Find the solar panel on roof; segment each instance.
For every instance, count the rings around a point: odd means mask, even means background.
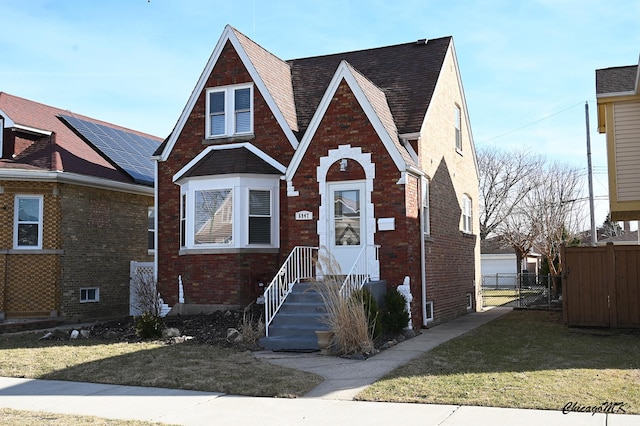
[[[133,133],[70,116],[62,115],[60,117],[109,159],[128,174],[135,182],[143,184],[154,184],[153,164],[151,156],[161,142]]]

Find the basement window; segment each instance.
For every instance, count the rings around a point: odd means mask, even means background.
[[[98,302],[99,300],[99,288],[81,288],[80,291],[80,303],[85,303]]]
[[[472,310],[473,308],[473,299],[471,293],[467,293],[466,296],[466,307],[468,311]]]
[[[431,322],[434,320],[433,309],[433,301],[427,301],[426,304],[426,323]]]

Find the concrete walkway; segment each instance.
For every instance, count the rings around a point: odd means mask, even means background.
[[[555,426],[560,425],[611,426],[628,426],[640,424],[640,416],[614,414],[562,413],[560,406],[557,411],[512,409],[450,405],[361,402],[351,400],[359,391],[396,367],[444,342],[506,313],[510,309],[493,309],[484,312],[471,314],[425,331],[420,335],[364,361],[349,360],[312,354],[288,354],[258,353],[259,357],[273,363],[310,371],[325,377],[325,381],[302,398],[292,399],[245,397],[215,393],[99,384],[0,377],[0,408],[95,416],[109,419],[139,420],[181,425],[233,425],[258,424],[262,426],[346,424],[368,426],[398,424],[419,424],[423,426],[493,425]]]
[[[316,398],[346,400],[351,400],[367,386],[373,383],[389,372],[441,344],[503,315],[512,310],[511,308],[495,308],[480,312],[471,313],[424,331],[419,335],[390,348],[364,361],[321,355],[316,352],[307,354],[265,351],[253,354],[260,359],[278,365],[297,369],[317,374],[325,379],[322,383],[304,396],[308,398]]]

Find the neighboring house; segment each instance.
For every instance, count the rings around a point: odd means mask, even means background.
[[[609,182],[609,201],[612,221],[640,220],[640,66],[636,65],[596,69],[596,90],[598,110],[598,131],[606,134]]]
[[[482,277],[486,276],[500,274],[515,274],[519,271],[517,269],[518,264],[515,249],[498,238],[488,238],[481,241],[481,267]],[[541,255],[534,253],[530,253],[521,260],[520,269],[522,273],[526,273],[537,274],[540,267]]]
[[[599,246],[607,245],[607,243],[612,243],[615,245],[640,245],[640,237],[638,231],[635,231],[628,231],[624,232],[619,235],[599,240],[598,243]]]
[[[153,163],[149,157],[162,141],[152,136],[1,92],[0,94],[0,196],[0,319],[53,317],[64,321],[129,315],[129,262],[153,260],[153,191]]]
[[[480,271],[478,204],[478,171],[467,110],[452,37],[446,37],[359,51],[285,61],[278,58],[230,26],[226,26],[170,136],[157,151],[157,276],[163,299],[172,306],[184,298],[184,305],[200,310],[246,305],[257,298],[296,246],[324,247],[334,255],[345,275],[360,255],[365,256],[373,279],[384,280],[389,288],[410,279],[413,321],[417,325],[448,320],[476,308]]]

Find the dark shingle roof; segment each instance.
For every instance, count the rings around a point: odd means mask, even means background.
[[[398,132],[401,134],[418,132],[422,126],[428,105],[432,98],[445,56],[451,42],[451,36],[430,40],[425,43],[410,43],[337,54],[291,60],[287,62],[291,64],[295,102],[300,132],[304,133],[340,62],[344,60],[381,90],[385,95]]]
[[[185,173],[182,177],[207,176],[213,175],[232,174],[281,174],[279,171],[246,148],[235,148],[233,149],[213,150],[206,155]]]
[[[632,66],[625,66],[600,69],[596,70],[596,94],[605,94],[627,92],[634,92],[638,73],[638,65]]]

